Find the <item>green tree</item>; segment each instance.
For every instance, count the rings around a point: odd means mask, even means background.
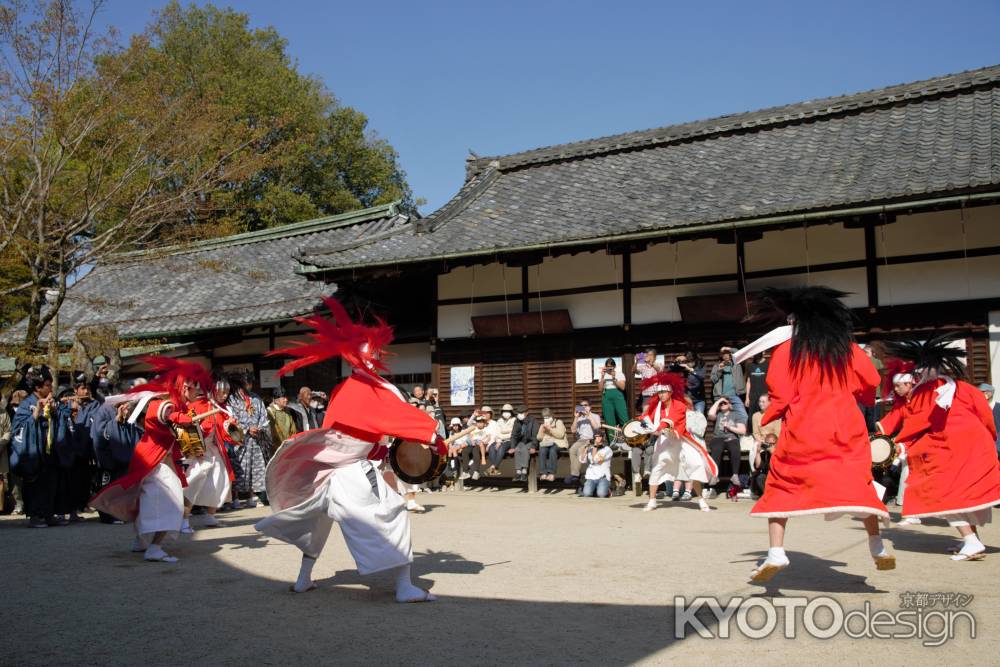
[[[270,227],[322,215],[335,214],[398,200],[413,208],[412,196],[394,149],[368,129],[365,115],[341,104],[317,79],[299,73],[287,52],[287,42],[272,28],[251,29],[248,15],[210,5],[185,7],[173,1],[156,17],[150,30],[151,40],[145,55],[151,68],[171,72],[177,93],[192,93],[252,124],[266,122],[274,128],[256,147],[265,158],[259,170],[213,194],[211,211],[199,236]]]

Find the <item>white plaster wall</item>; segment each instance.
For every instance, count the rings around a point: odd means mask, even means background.
[[[471,316],[504,314],[505,312],[516,313],[521,312],[521,299],[517,298],[508,302],[506,311],[503,301],[496,302],[473,304],[470,311],[470,304],[464,304],[438,307],[438,338],[446,339],[451,338],[468,338],[471,327]]]
[[[607,291],[597,293],[552,297],[544,297],[541,301],[541,308],[537,298],[529,300],[529,310],[536,313],[539,309],[549,311],[561,309],[568,309],[574,329],[580,329],[607,326],[615,326],[623,324],[622,307],[622,291]]]
[[[521,286],[521,271],[519,267],[505,267],[501,271],[501,263],[456,268],[438,277],[438,297],[442,299],[466,297],[473,293],[477,296],[504,294],[504,280],[506,280],[506,293],[511,294],[520,294]]]
[[[395,344],[386,348],[389,353],[385,360],[389,370],[389,374],[400,375],[422,373],[430,373],[432,369],[430,346],[427,342],[421,343]]]
[[[899,217],[895,223],[876,228],[876,246],[880,257],[950,250],[961,250],[963,246],[961,215],[959,210],[931,212]],[[1000,244],[1000,206],[970,208],[965,210],[965,243],[968,248],[995,246]]]
[[[652,245],[642,252],[633,254],[631,261],[632,277],[633,281],[664,279],[674,277],[675,273],[680,276],[701,276],[736,272],[736,253],[734,244],[722,244],[712,239],[700,239]]]
[[[735,282],[710,283],[687,285],[640,288],[632,290],[632,324],[643,324],[676,321],[680,321],[680,313],[677,300],[677,296],[695,296],[732,293],[737,290]]]
[[[865,268],[797,274],[747,280],[747,291],[752,292],[767,287],[826,286],[850,293],[844,300],[845,304],[852,308],[858,308],[867,307],[867,280]]]
[[[864,229],[845,229],[841,224],[792,229],[767,231],[760,240],[747,242],[745,246],[746,270],[753,271],[861,259],[865,258],[864,237]]]
[[[940,261],[888,266],[880,265],[878,270],[879,302],[884,306],[954,300],[1000,297],[1000,262],[996,256],[976,258]]]
[[[603,252],[597,253],[582,253],[574,255],[562,255],[555,257],[546,257],[541,264],[528,267],[529,290],[533,292],[549,290],[608,284],[619,284],[622,279],[622,257],[618,255],[609,255]]]

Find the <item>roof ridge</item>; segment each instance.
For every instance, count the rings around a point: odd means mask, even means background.
[[[406,223],[411,219],[406,214],[397,214],[391,220],[402,222],[400,225],[368,236],[354,239],[330,246],[326,246],[316,249],[300,250],[292,256],[301,262],[303,258],[313,255],[323,255],[332,253],[361,246],[372,242],[389,238],[405,231],[409,231],[410,227]]]
[[[386,204],[274,227],[220,237],[161,247],[116,253],[108,259],[113,262],[151,256],[176,255],[273,240],[349,226],[370,220],[398,215],[400,199]]]
[[[468,176],[473,177],[492,165],[501,171],[560,160],[593,156],[614,151],[656,146],[677,141],[738,130],[764,127],[886,105],[898,104],[1000,82],[1000,63],[987,67],[847,94],[798,102],[653,128],[537,148],[505,155],[481,157],[469,161]]]

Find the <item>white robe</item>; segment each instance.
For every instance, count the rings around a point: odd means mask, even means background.
[[[184,498],[191,504],[211,508],[219,508],[230,499],[231,487],[227,468],[215,442],[205,442],[205,454],[202,458],[187,459],[188,467],[186,474],[188,486],[184,488]]]
[[[271,461],[268,468],[268,492],[275,513],[255,525],[259,532],[294,545],[310,557],[318,557],[327,541],[334,522],[339,524],[345,541],[362,575],[398,567],[413,562],[409,519],[402,497],[386,484],[376,464],[365,458],[372,445],[329,430],[319,429],[301,434],[287,441]],[[374,472],[377,495],[366,473],[367,469]],[[295,505],[285,506],[288,501],[298,501]]]
[[[175,534],[180,530],[183,519],[184,506],[183,501],[183,489],[181,481],[168,463],[160,462],[140,483],[140,493],[135,527],[137,534],[148,541],[154,533],[163,532]]]

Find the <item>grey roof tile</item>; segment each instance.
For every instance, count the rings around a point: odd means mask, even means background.
[[[1000,65],[861,93],[500,156],[471,160],[468,181],[453,200],[412,227],[372,243],[328,253],[313,252],[299,258],[319,270],[411,262],[464,253],[499,252],[525,246],[572,242],[639,232],[676,230],[701,225],[947,193],[1000,184]]]

